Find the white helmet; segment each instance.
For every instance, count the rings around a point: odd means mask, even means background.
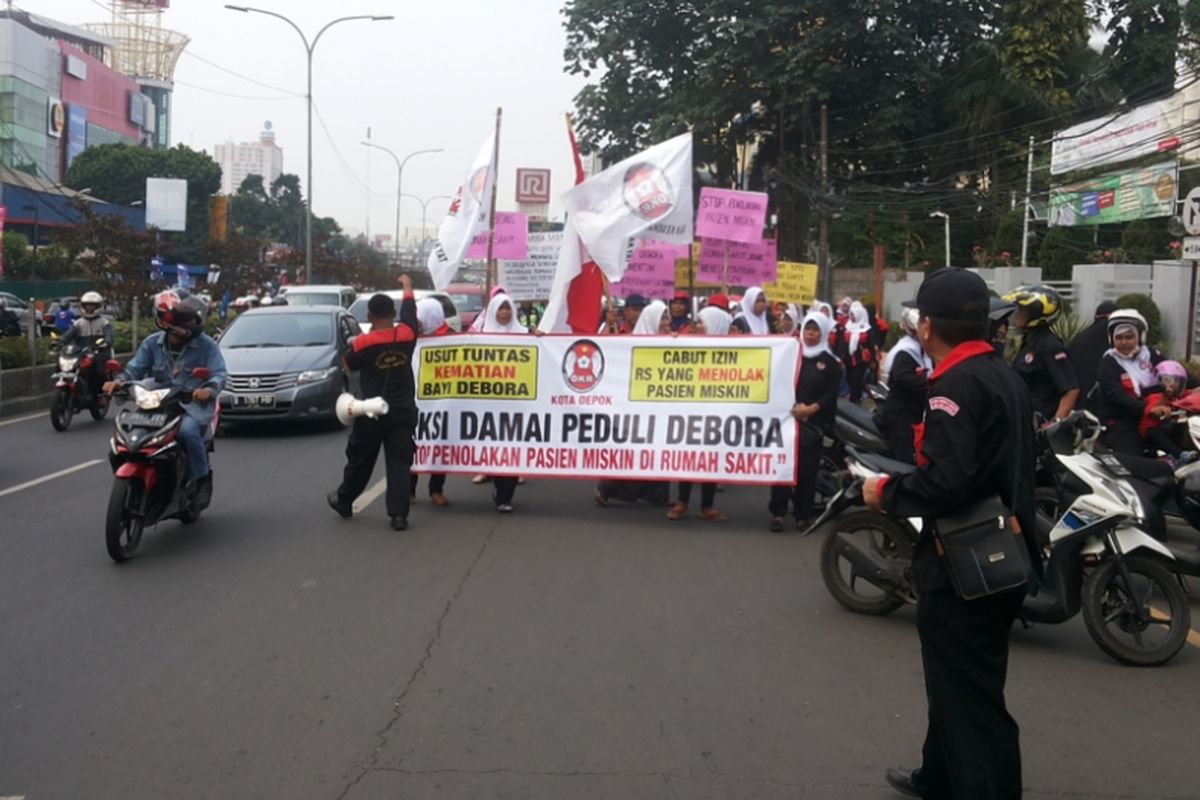
[[[907,334],[916,337],[920,314],[919,310],[915,308],[906,307],[901,314],[900,322],[902,330]]]
[[[1148,324],[1144,316],[1135,309],[1128,308],[1115,310],[1109,317],[1107,323],[1108,340],[1111,345],[1118,328],[1129,326],[1137,331],[1139,345],[1144,344],[1148,328]]]
[[[99,315],[99,309],[103,302],[103,297],[97,291],[89,291],[84,293],[80,299],[80,304],[83,310],[83,316],[89,319],[93,319]],[[89,306],[93,307],[89,312]]]

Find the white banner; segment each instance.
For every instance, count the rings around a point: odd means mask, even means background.
[[[487,229],[493,183],[495,179],[494,150],[494,132],[480,148],[439,227],[438,234],[427,260],[427,265],[436,289],[443,290],[452,282],[474,237],[479,231]]]
[[[1056,133],[1052,144],[1051,173],[1056,175],[1071,171],[1124,161],[1155,153],[1175,150],[1181,145],[1182,108],[1178,96],[1135,107],[1115,117],[1092,119]]]
[[[761,484],[791,483],[794,477],[797,428],[791,413],[799,352],[797,340],[791,337],[619,336],[604,337],[495,335],[474,334],[420,340],[415,363],[419,419],[414,471],[593,479],[629,479]]]
[[[532,232],[528,234],[528,259],[521,261],[498,260],[499,285],[503,286],[512,299],[517,301],[532,300],[544,300],[550,297],[558,259],[564,236],[563,231],[553,232]]]

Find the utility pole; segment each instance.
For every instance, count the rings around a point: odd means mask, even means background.
[[[1035,141],[1034,137],[1030,136],[1029,143],[1026,184],[1026,191],[1024,205],[1022,233],[1021,267],[1028,267],[1028,252],[1030,229],[1030,218],[1032,210],[1032,203],[1031,198],[1034,161],[1034,151]],[[1096,226],[1097,231],[1100,226]]]
[[[833,302],[833,277],[829,262],[829,225],[827,204],[829,191],[828,176],[828,118],[827,105],[822,103],[820,111],[820,173],[822,193],[819,209],[819,239],[818,264],[822,293],[828,302]]]

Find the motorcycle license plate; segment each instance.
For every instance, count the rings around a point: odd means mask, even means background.
[[[255,394],[250,395],[233,395],[233,406],[241,408],[269,408],[275,406],[275,395],[271,394]]]
[[[133,412],[123,416],[122,421],[131,426],[148,427],[158,428],[163,426],[166,422],[167,418],[165,414],[150,414],[139,412]]]

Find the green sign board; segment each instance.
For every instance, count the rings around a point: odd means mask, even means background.
[[[1178,178],[1176,161],[1151,166],[1109,173],[1088,180],[1053,188],[1050,195],[1049,225],[1054,226],[1075,226],[1108,224],[1140,219],[1169,216],[1175,213]]]

